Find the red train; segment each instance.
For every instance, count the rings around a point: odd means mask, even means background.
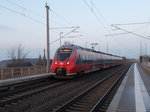
[[[117,56],[109,54],[104,53],[102,52],[94,51],[90,49],[79,47],[81,46],[71,45],[64,45],[57,50],[55,55],[53,61],[52,60],[51,70],[53,73],[54,77],[59,78],[73,78],[73,77],[78,75],[87,73],[99,70],[105,68],[110,67],[121,64],[122,62],[122,57]]]

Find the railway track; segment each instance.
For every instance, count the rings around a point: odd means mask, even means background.
[[[54,88],[60,85],[62,85],[62,82],[60,82],[57,80],[51,80],[51,81],[46,79],[44,80],[42,79],[39,81],[36,81],[36,84],[34,81],[34,83],[32,82],[33,85],[29,85],[29,83],[25,85],[26,84],[22,84],[25,86],[23,87],[24,86],[20,86],[16,89],[7,91],[1,91],[0,96],[0,106],[1,108],[5,108],[6,105],[12,105],[10,104],[15,103],[20,100],[23,100],[34,95],[39,94],[42,92],[43,92],[52,88]],[[42,83],[41,81],[42,80]]]
[[[76,79],[67,81],[57,80],[51,79],[53,80],[47,80],[37,81],[33,83],[29,82],[26,84],[22,84],[18,86],[16,84],[15,88],[9,91],[0,91],[0,111],[8,111],[8,107],[12,107],[12,108],[18,105],[19,103],[20,102],[24,102],[24,100],[27,104],[27,99],[30,103],[30,99],[33,100],[34,100],[34,97],[37,98],[41,99],[43,96],[41,95],[47,91],[48,91],[53,89],[57,91],[57,88],[64,87],[64,88],[73,83],[78,82],[85,77],[89,77],[89,79],[91,75],[86,75],[88,76],[84,76],[77,78]],[[53,96],[52,99],[55,100],[56,98],[56,102],[54,103],[57,103],[57,99],[59,100],[63,93],[60,94],[58,89],[58,94],[55,95],[51,94]],[[54,108],[57,109],[56,105],[54,106],[51,105],[51,108],[47,107],[42,108],[38,109],[39,112],[43,111],[50,109],[50,111]],[[41,102],[45,101],[50,103],[51,101],[51,99],[45,99]],[[63,99],[60,105],[64,104],[62,102],[67,102],[65,101]],[[120,68],[119,66],[118,68],[114,68],[116,69]],[[113,71],[115,70],[109,70],[113,72]],[[37,103],[40,103],[40,100],[38,100],[39,102]],[[72,98],[75,96],[74,94]],[[21,111],[23,110],[20,110],[17,112]],[[108,71],[106,70],[107,71],[102,71],[104,72]],[[87,82],[86,79],[85,82]],[[98,81],[97,79],[96,83]],[[85,90],[84,88],[83,92]],[[71,112],[70,109],[69,112]],[[109,73],[111,72],[106,72]],[[54,94],[56,93],[55,91]],[[67,99],[68,100],[69,96]],[[14,110],[16,111],[15,108]],[[102,79],[101,77],[100,79]],[[71,88],[73,88],[72,86]],[[71,94],[70,96],[72,96]],[[45,96],[43,97],[45,98]],[[47,97],[49,97],[48,95]],[[30,105],[32,105],[31,103]],[[43,109],[45,108],[45,110]],[[78,92],[77,93],[78,95]],[[36,110],[36,107],[35,108]]]
[[[44,79],[39,79],[37,80],[24,82],[18,83],[12,85],[8,85],[3,87],[1,85],[0,94],[0,110],[4,108],[5,108],[6,105],[10,105],[19,102],[17,101],[21,101],[27,99],[32,96],[43,92],[48,90],[59,86],[65,84],[61,82],[59,81],[61,80],[57,80],[50,78],[42,78]],[[68,81],[66,82],[65,80],[65,83],[69,83]]]
[[[73,98],[66,103],[59,107],[55,109],[52,110],[55,112],[91,112],[102,111],[106,111],[107,108],[112,99],[114,94],[115,94],[115,89],[116,91],[118,86],[119,88],[119,82],[122,82],[119,80],[123,79],[123,77],[127,71],[129,67],[129,66],[124,67],[126,68],[122,68],[113,73],[105,78],[101,80],[94,85],[83,92],[77,96]]]
[[[48,77],[49,78],[43,78],[35,80],[25,81],[13,84],[9,83],[11,84],[8,84],[0,86],[0,98],[3,97],[11,95],[16,93],[20,93],[19,92],[28,90],[32,88],[36,88],[37,87],[42,86],[49,83],[52,78]]]

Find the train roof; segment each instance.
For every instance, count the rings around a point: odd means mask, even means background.
[[[105,53],[100,51],[96,51],[92,49],[86,48],[80,47],[82,46],[74,45],[64,45],[62,46],[58,49],[63,48],[68,48],[77,49],[89,51],[93,52],[100,53],[113,56],[119,57],[123,58],[121,56],[113,55],[114,54]]]

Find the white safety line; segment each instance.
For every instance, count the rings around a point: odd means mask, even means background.
[[[131,66],[127,74],[123,80],[121,84],[114,97],[107,110],[107,112],[116,112],[121,98],[123,91],[127,81],[129,75],[129,71],[130,71],[132,67]],[[133,65],[132,64],[132,66],[133,66]]]
[[[138,78],[140,83],[138,84],[140,84],[141,92],[143,97],[146,110],[149,109],[150,109],[150,97],[147,90],[141,77],[139,73],[138,75]]]
[[[139,77],[140,75],[136,65],[135,63],[134,68],[134,75],[135,89],[135,100],[136,112],[146,112],[146,108],[145,107],[143,98],[140,86],[140,82]]]

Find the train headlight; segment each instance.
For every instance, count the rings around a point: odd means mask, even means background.
[[[71,63],[69,62],[68,60],[67,64]]]
[[[55,64],[57,64],[57,61],[55,61]]]

